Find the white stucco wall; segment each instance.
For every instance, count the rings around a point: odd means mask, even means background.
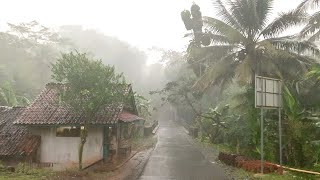
[[[56,137],[56,128],[44,127],[39,128],[32,128],[33,133],[41,136],[41,143],[40,147],[38,151],[40,163],[52,163],[55,170],[60,170],[77,167],[78,165],[78,150],[80,139],[80,137]],[[85,167],[103,158],[103,127],[92,127],[88,129],[88,135],[87,140],[84,147],[83,154],[83,166]]]

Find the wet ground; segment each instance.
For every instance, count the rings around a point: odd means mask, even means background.
[[[158,142],[139,180],[222,180],[227,179],[223,168],[213,162],[209,162],[203,155],[190,141],[188,136],[185,131],[185,129],[171,120],[165,121],[159,121],[160,127],[158,131]]]

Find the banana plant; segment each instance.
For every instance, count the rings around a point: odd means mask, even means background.
[[[150,103],[151,104],[149,100],[144,97],[143,96],[136,93],[135,92],[134,97],[136,101],[137,109],[139,113],[139,115],[146,119],[147,120],[149,119],[151,115],[150,110],[150,105],[151,107]]]
[[[1,87],[0,85],[0,105],[5,106],[17,106],[21,105],[24,106],[29,104],[30,102],[26,97],[17,95],[14,90],[12,86],[9,82],[5,82]]]
[[[283,103],[284,111],[285,115],[283,120],[284,124],[283,128],[285,136],[284,143],[285,141],[284,148],[284,154],[288,163],[295,166],[302,167],[306,164],[311,162],[306,161],[315,161],[314,154],[309,151],[315,148],[314,144],[310,143],[315,139],[313,133],[316,127],[315,123],[311,120],[308,112],[302,107],[297,99],[293,96],[288,87],[284,87],[283,99]]]

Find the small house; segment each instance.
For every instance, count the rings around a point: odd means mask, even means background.
[[[10,166],[14,166],[21,162],[27,162],[29,163],[36,162],[36,156],[40,143],[40,136],[32,135],[26,127],[22,126],[17,126],[13,124],[17,117],[24,111],[25,107],[7,107],[1,106],[0,109],[0,161]]]
[[[80,141],[80,130],[85,121],[84,117],[80,114],[73,113],[65,104],[57,102],[59,90],[63,84],[55,83],[49,83],[41,93],[19,116],[14,123],[16,126],[24,126],[28,128],[32,134],[41,137],[41,141],[37,153],[38,162],[44,165],[51,166],[56,170],[59,170],[77,167],[78,163],[78,149]],[[121,129],[124,124],[132,124],[143,129],[144,120],[138,116],[132,89],[130,85],[126,85],[123,91],[124,95],[128,97],[129,101],[127,102],[120,102],[116,105],[108,105],[99,113],[95,117],[89,124],[87,140],[84,147],[83,154],[83,168],[104,159],[108,158],[110,145],[109,132],[111,128],[116,135],[116,141],[120,143],[121,137]]]

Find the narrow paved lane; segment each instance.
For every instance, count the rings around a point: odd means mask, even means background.
[[[160,127],[158,131],[158,142],[140,178],[142,180],[222,180],[227,179],[224,174],[224,170],[216,164],[207,161],[200,151],[195,147],[191,144],[183,127],[179,126],[171,120],[158,122],[160,123]]]

